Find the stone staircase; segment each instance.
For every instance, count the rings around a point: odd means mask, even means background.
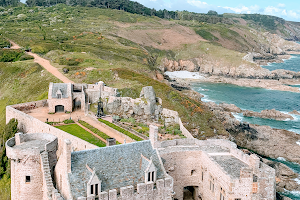
[[[44,174],[44,180],[47,186],[47,195],[49,200],[52,200],[52,191],[56,188],[54,188],[51,176],[50,168],[49,167],[48,152],[44,151],[41,155],[42,166]]]

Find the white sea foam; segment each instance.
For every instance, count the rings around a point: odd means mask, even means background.
[[[278,157],[277,160],[282,161],[286,161],[286,159],[282,157]]]
[[[296,144],[300,145],[300,141],[297,141]]]
[[[300,129],[290,129],[287,131],[290,131],[295,133],[300,134]]]
[[[240,122],[244,121],[243,120],[243,116],[240,112],[240,114],[232,112],[230,113]]]
[[[200,75],[199,72],[195,72],[183,71],[176,71],[172,72],[168,71],[164,73],[169,76],[171,78],[181,78],[186,79],[184,78],[189,79],[204,79],[205,77]]]
[[[216,102],[214,101],[209,99],[208,95],[202,94],[204,97],[201,98],[201,101],[206,102]]]
[[[293,179],[300,185],[300,181],[299,177],[297,178]]]

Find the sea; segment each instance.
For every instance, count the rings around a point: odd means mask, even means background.
[[[266,109],[275,109],[284,113],[288,113],[294,110],[300,111],[300,93],[273,90],[258,88],[242,87],[230,84],[216,83],[193,83],[192,89],[204,95],[203,101],[212,101],[216,103],[223,103],[234,104],[244,110],[245,109],[259,112]],[[241,114],[236,113],[232,113],[239,121],[251,123],[251,124],[266,125],[275,128],[288,130],[300,134],[300,115],[292,115],[294,120],[279,121],[270,119],[265,119],[254,117],[245,117]],[[292,55],[292,58],[286,60],[282,63],[271,63],[262,67],[270,70],[283,69],[299,72],[300,70],[300,55]],[[277,158],[275,161],[284,163],[290,167],[291,169],[300,174],[300,164],[289,162],[282,158]],[[300,193],[293,191],[286,191],[284,194],[288,196],[292,199],[300,200]],[[300,177],[295,179],[300,185]],[[299,87],[300,90],[300,85],[293,85],[293,87]]]

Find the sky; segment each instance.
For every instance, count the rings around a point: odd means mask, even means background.
[[[281,0],[277,1],[263,0],[253,0],[249,1],[239,0],[241,1],[233,0],[211,0],[207,1],[191,0],[134,0],[150,8],[161,9],[173,10],[174,11],[178,10],[180,11],[185,10],[193,12],[202,13],[206,13],[210,10],[216,10],[219,14],[228,13],[237,13],[239,14],[244,13],[251,14],[256,13],[277,16],[289,21],[296,21],[300,22],[300,0]]]

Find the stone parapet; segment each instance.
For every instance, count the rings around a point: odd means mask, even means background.
[[[137,184],[136,188],[136,190],[134,186],[128,186],[117,189],[121,192],[118,194],[116,189],[110,190],[108,192],[104,191],[99,194],[99,200],[152,200],[156,199],[171,200],[172,198],[173,186],[173,182],[172,178],[166,178],[164,179],[160,179],[156,181],[156,183],[151,182],[147,183],[141,183]],[[78,200],[95,200],[96,196],[91,196],[87,197],[80,197],[76,199]]]

